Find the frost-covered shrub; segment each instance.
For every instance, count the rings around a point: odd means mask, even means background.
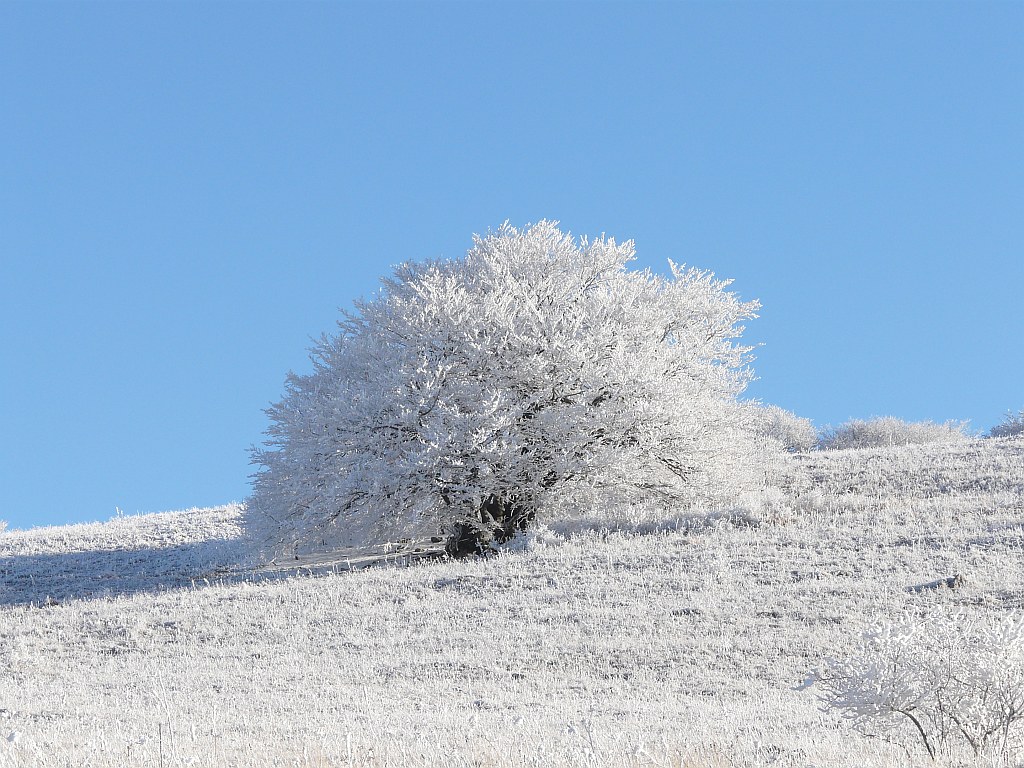
[[[909,422],[893,417],[876,417],[866,420],[851,420],[837,427],[827,427],[823,429],[818,441],[818,447],[827,450],[897,446],[913,444],[962,442],[967,439],[966,430],[969,422],[949,421],[941,424],[929,421]]]
[[[838,709],[866,734],[880,736],[909,745],[917,742],[933,757],[968,749],[976,756],[1000,754],[1009,747],[1024,713],[1024,619],[1021,615],[973,617],[936,614],[925,618],[909,617],[893,623],[881,624],[863,636],[854,653],[843,661],[831,660],[811,679],[822,688],[821,698],[828,707]]]
[[[796,452],[811,450],[817,444],[818,434],[811,420],[799,416],[776,405],[764,405],[751,402],[748,406],[750,414],[750,423],[757,434],[780,443],[787,451]]]
[[[1000,424],[993,426],[986,436],[995,438],[1006,437],[1015,437],[1024,436],[1024,408],[1017,414],[1007,413]]]
[[[267,449],[254,449],[254,463],[261,465],[248,506],[248,524],[258,540],[276,539],[278,545],[371,543],[395,537],[448,535],[450,552],[461,553],[507,539],[529,524],[620,501],[670,504],[739,491],[757,446],[737,398],[749,380],[749,348],[736,344],[742,321],[755,315],[757,302],[742,302],[709,273],[670,264],[669,278],[627,268],[634,255],[633,244],[602,238],[577,242],[548,221],[519,230],[507,225],[483,238],[461,259],[401,264],[374,299],[361,301],[339,321],[340,333],[322,338],[312,351],[313,374],[288,376],[284,400],[270,408]]]

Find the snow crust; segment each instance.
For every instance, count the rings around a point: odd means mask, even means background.
[[[863,631],[881,619],[959,611],[968,615],[999,615],[1024,608],[1024,441],[988,439],[961,444],[795,454],[774,484],[729,510],[685,509],[660,520],[629,509],[537,530],[496,558],[373,568],[318,577],[261,578],[232,568],[242,548],[238,506],[121,519],[101,524],[0,533],[0,766],[64,765],[174,765],[417,766],[480,765],[883,766],[930,765],[927,756],[859,736],[838,714],[824,711],[807,675],[825,659],[854,650]]]

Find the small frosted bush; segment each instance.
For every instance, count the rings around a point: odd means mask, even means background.
[[[987,436],[995,438],[1008,437],[1017,437],[1024,436],[1024,408],[1017,414],[1007,413],[1002,422],[990,429]]]
[[[778,406],[753,403],[749,405],[751,423],[756,434],[780,443],[787,451],[794,452],[811,450],[817,443],[817,432],[812,422]]]
[[[882,447],[932,443],[952,443],[961,442],[967,439],[966,430],[969,422],[949,421],[941,424],[929,421],[909,422],[893,417],[877,417],[867,420],[851,420],[835,428],[828,427],[823,430],[818,442],[819,449],[831,450]]]
[[[863,636],[854,653],[843,661],[831,660],[811,678],[823,691],[820,697],[827,707],[841,711],[860,732],[909,746],[922,745],[931,757],[970,750],[976,757],[1005,755],[1015,738],[1016,726],[1024,716],[1024,617],[1019,615],[974,617],[936,614],[926,618],[908,617],[898,622],[879,625]]]

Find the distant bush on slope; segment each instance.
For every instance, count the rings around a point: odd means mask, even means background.
[[[794,452],[808,451],[815,447],[818,439],[817,432],[812,422],[778,406],[749,403],[749,419],[755,433],[763,437],[779,442],[787,451]]]
[[[1015,414],[1011,412],[1007,413],[1002,422],[990,429],[986,436],[994,438],[1024,436],[1024,408],[1019,413]]]
[[[932,443],[951,443],[962,442],[968,438],[966,431],[968,423],[951,421],[940,424],[931,421],[909,422],[893,417],[878,417],[866,420],[851,420],[835,428],[827,427],[823,430],[818,441],[818,447],[827,450],[884,447]]]

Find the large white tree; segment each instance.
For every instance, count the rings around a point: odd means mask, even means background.
[[[260,469],[248,507],[250,525],[259,537],[280,545],[373,543],[395,537],[447,535],[452,552],[463,553],[509,537],[533,521],[572,513],[594,505],[629,502],[675,504],[735,492],[753,449],[737,398],[750,379],[749,348],[736,343],[744,319],[756,316],[757,302],[742,302],[710,274],[669,263],[670,277],[629,269],[635,246],[605,238],[576,240],[544,220],[521,231],[508,225],[480,238],[462,259],[401,264],[374,298],[356,302],[354,311],[344,313],[338,334],[323,337],[312,351],[313,373],[288,376],[284,399],[269,409],[268,441],[252,455]]]

